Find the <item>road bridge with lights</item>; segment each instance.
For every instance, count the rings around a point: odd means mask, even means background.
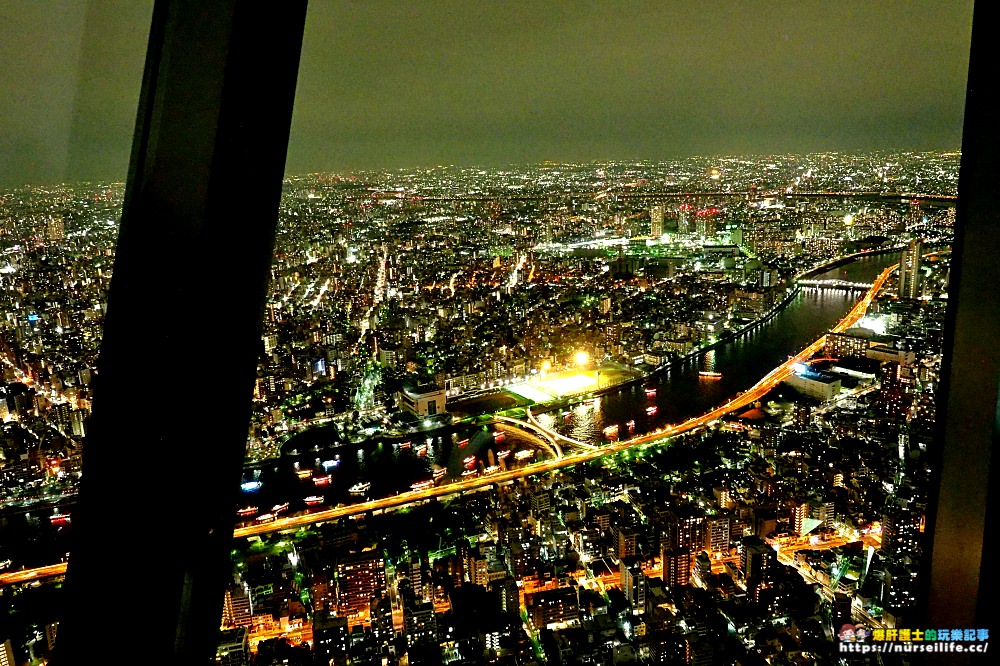
[[[805,286],[853,291],[862,291],[870,289],[873,285],[869,283],[853,282],[836,279],[827,279],[823,280],[815,279],[804,279],[798,281],[798,285]]]
[[[705,414],[653,432],[601,446],[562,455],[558,458],[536,463],[515,469],[477,476],[423,489],[400,493],[394,496],[297,515],[282,517],[272,522],[238,527],[234,530],[234,538],[244,538],[277,532],[292,533],[308,525],[371,512],[378,513],[412,504],[426,503],[442,496],[484,489],[496,484],[511,482],[518,478],[539,474],[590,461],[638,446],[666,440],[677,435],[708,425],[729,413],[742,408],[761,398],[794,373],[794,366],[806,363],[823,348],[826,339],[824,335],[774,369],[748,390]],[[870,289],[830,331],[842,332],[854,326],[864,315],[871,302],[881,289],[891,274],[899,267],[897,263],[884,270],[874,281]],[[29,582],[64,574],[66,569],[65,562],[34,569],[0,573],[0,586]],[[520,426],[528,423],[512,419]]]

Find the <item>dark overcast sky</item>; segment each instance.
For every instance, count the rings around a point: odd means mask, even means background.
[[[871,149],[960,149],[973,0],[822,0],[735,2],[520,1],[507,3],[440,0],[310,0],[287,167],[288,174],[444,164],[495,165],[553,160],[655,159],[705,155]],[[0,187],[67,180],[124,179],[152,4],[150,0],[0,0]]]

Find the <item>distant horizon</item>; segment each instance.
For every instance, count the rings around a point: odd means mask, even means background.
[[[569,4],[552,0],[528,0],[512,5],[441,0],[381,4],[332,0],[308,4],[285,167],[286,174],[380,172],[447,165],[486,168],[540,163],[640,162],[740,154],[764,155],[896,150],[939,151],[961,146],[974,0],[866,2],[749,3],[723,0],[713,3]],[[0,80],[0,187],[124,179],[132,146],[153,0],[104,0],[100,2],[0,0],[0,58],[5,74]]]
[[[578,166],[608,164],[661,164],[694,160],[730,160],[735,159],[781,157],[803,157],[823,155],[906,154],[932,154],[961,156],[961,148],[936,149],[886,148],[871,149],[757,152],[740,153],[732,152],[722,152],[710,154],[692,154],[681,157],[666,157],[658,159],[644,158],[609,158],[582,160],[563,160],[545,159],[533,161],[498,163],[444,163],[420,165],[415,164],[382,168],[365,168],[330,170],[316,170],[291,173],[286,171],[285,178],[315,174],[363,173],[387,173],[410,170],[426,170],[446,168],[495,170],[502,169],[531,167],[545,165],[574,165]]]
[[[426,170],[438,168],[499,169],[514,167],[527,167],[548,164],[572,165],[607,164],[659,164],[692,160],[722,160],[742,158],[754,158],[829,155],[894,154],[916,154],[929,153],[961,156],[962,148],[880,148],[860,149],[821,149],[805,151],[755,151],[743,153],[723,151],[711,153],[695,153],[682,156],[657,158],[598,158],[582,160],[562,159],[542,159],[525,161],[497,162],[450,162],[401,165],[381,168],[373,167],[310,170],[294,172],[286,172],[286,178],[316,173],[344,173],[351,172],[384,173],[403,170]]]
[[[930,154],[961,157],[962,149],[879,148],[875,149],[835,150],[821,150],[805,152],[769,152],[697,154],[674,158],[650,159],[597,159],[582,161],[563,160],[543,160],[502,164],[460,163],[400,166],[383,168],[367,168],[286,172],[282,178],[282,182],[305,177],[323,175],[390,175],[397,172],[431,171],[437,169],[477,169],[491,171],[538,167],[548,165],[580,166],[613,164],[632,165],[653,165],[694,160],[709,160],[760,159],[775,157],[806,157],[824,155],[838,155],[843,156],[884,154],[893,155],[916,154]],[[126,178],[116,179],[88,179],[31,183],[0,187],[0,192],[12,192],[24,189],[92,185],[126,185]]]

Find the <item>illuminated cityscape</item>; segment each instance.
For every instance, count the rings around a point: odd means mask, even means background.
[[[933,447],[960,157],[958,152],[831,152],[635,162],[546,163],[523,167],[402,169],[382,172],[314,173],[285,179],[242,480],[233,509],[237,519],[232,581],[225,598],[219,664],[688,664],[839,663],[839,632],[845,623],[884,631],[912,626],[928,499],[928,447]],[[0,664],[42,660],[51,649],[91,403],[124,186],[111,182],[15,188],[0,194],[0,355],[4,376],[0,406],[0,597],[7,619],[0,627]],[[163,368],[153,350],[135,364],[136,410],[151,400],[176,403],[176,418],[196,422],[212,411],[212,368]],[[191,372],[190,395],[165,395],[156,387],[159,373]],[[157,470],[136,469],[157,493]],[[222,297],[236,285],[204,284]]]

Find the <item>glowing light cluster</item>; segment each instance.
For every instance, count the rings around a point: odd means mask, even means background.
[[[566,376],[558,377],[546,381],[540,382],[540,387],[546,392],[558,396],[574,393],[578,393],[584,391],[597,384],[596,378],[589,374],[583,373],[579,373]]]

